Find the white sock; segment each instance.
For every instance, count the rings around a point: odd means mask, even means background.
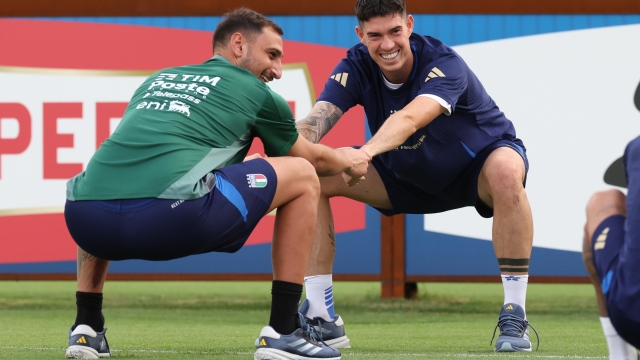
[[[636,349],[619,336],[612,324],[609,317],[600,317],[600,320],[607,343],[609,351],[609,360],[637,360],[638,357]]]
[[[326,275],[320,275],[305,277],[304,282],[307,300],[309,301],[309,310],[305,316],[309,318],[320,317],[330,322],[335,316],[333,297],[332,280],[332,274],[328,274]]]
[[[513,303],[521,306],[525,311],[526,294],[528,282],[528,275],[501,275],[504,291],[504,304]]]

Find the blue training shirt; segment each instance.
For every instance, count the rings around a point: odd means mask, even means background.
[[[347,55],[335,68],[318,100],[332,103],[344,112],[358,104],[364,107],[371,133],[375,134],[389,116],[404,107],[418,96],[431,94],[440,97],[451,105],[451,115],[442,114],[407,139],[404,144],[393,150],[379,155],[381,160],[398,178],[411,183],[429,192],[439,192],[460,175],[482,149],[501,139],[513,141],[524,149],[522,142],[517,138],[513,125],[487,93],[480,82],[464,61],[454,50],[432,37],[413,34],[409,37],[414,58],[414,66],[409,78],[402,86],[394,90],[385,85],[381,70],[371,57],[365,45],[359,44],[348,50]]]

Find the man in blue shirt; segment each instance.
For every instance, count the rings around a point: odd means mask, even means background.
[[[364,108],[373,137],[359,149],[373,158],[365,180],[355,187],[348,188],[339,176],[324,178],[321,183],[322,193],[314,248],[305,280],[307,299],[302,306],[307,318],[334,332],[325,339],[332,346],[349,347],[340,316],[335,316],[332,298],[331,276],[335,245],[331,212],[328,199],[334,196],[343,196],[369,204],[385,215],[408,213],[424,214],[441,212],[472,205],[482,217],[494,217],[493,242],[505,290],[504,305],[499,317],[500,334],[494,351],[531,351],[525,309],[529,262],[533,236],[532,214],[524,187],[528,166],[524,144],[516,135],[513,125],[499,109],[464,61],[454,50],[432,37],[413,34],[414,18],[407,14],[404,0],[358,0],[356,4],[358,23],[356,31],[361,43],[351,48],[344,59],[337,65],[310,114],[296,123],[300,133],[312,142],[319,142],[346,111],[359,104]]]
[[[629,188],[626,197],[621,191],[612,189],[595,193],[591,198],[586,208],[587,218],[583,248],[583,260],[595,287],[601,323],[608,344],[610,360],[638,360],[636,348],[640,348],[640,276],[640,202],[640,136],[627,145],[623,158],[625,176],[620,183],[611,184]]]

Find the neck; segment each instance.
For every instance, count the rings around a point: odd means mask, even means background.
[[[221,49],[223,50],[214,50],[214,57],[219,56],[223,57],[232,64],[237,66],[238,64],[237,58],[229,51],[225,51],[225,49]]]

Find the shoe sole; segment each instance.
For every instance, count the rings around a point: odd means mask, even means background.
[[[293,354],[283,351],[275,349],[269,348],[262,348],[258,349],[254,355],[254,360],[307,360],[312,359],[335,360],[341,360],[341,356],[337,357],[326,358],[310,357],[297,355]]]
[[[100,354],[94,349],[86,346],[72,345],[67,348],[66,353],[66,359],[94,359],[110,357],[110,354]]]
[[[496,347],[494,351],[495,352],[532,352],[531,348],[526,349],[515,347],[514,347],[508,342],[503,342],[500,348]]]
[[[335,348],[351,348],[350,343],[350,341],[347,336],[343,336],[338,338],[330,340],[325,340],[324,342],[329,346]]]

